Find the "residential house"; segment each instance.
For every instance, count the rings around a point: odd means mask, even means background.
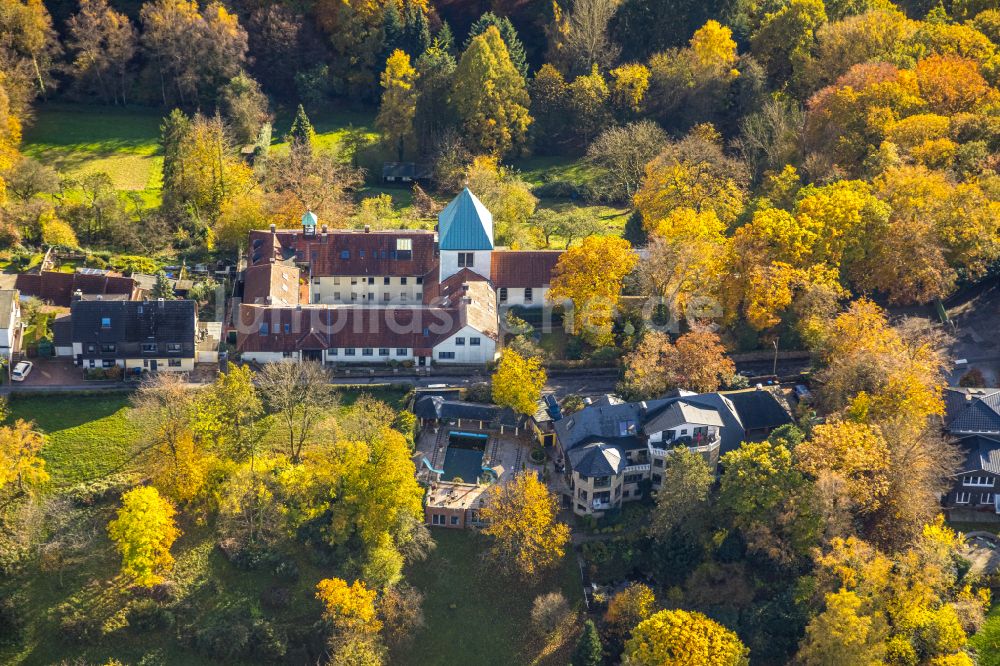
[[[0,359],[11,359],[12,355],[19,351],[22,331],[21,320],[20,299],[18,289],[2,289],[0,293]]]
[[[310,359],[329,364],[372,364],[396,362],[428,367],[431,363],[484,365],[496,357],[500,336],[500,306],[496,289],[520,289],[517,299],[519,303],[543,302],[559,253],[522,253],[495,248],[492,215],[467,188],[440,213],[437,231],[405,230],[330,230],[311,213],[304,214],[302,229],[249,232],[248,266],[243,277],[243,300],[236,309],[237,349],[244,359],[264,363]]]
[[[658,490],[661,486],[667,457],[679,446],[699,454],[714,468],[722,454],[738,448],[749,432],[744,422],[756,408],[746,404],[742,418],[733,401],[726,395],[718,393],[697,394],[686,391],[675,391],[660,399],[627,403],[610,394],[555,422],[558,447],[557,462],[565,466],[566,495],[577,515],[603,515],[606,511],[619,508],[623,502],[642,498],[647,489]],[[754,398],[761,404],[767,403],[768,398]]]
[[[948,387],[944,392],[945,406],[945,429],[955,437],[964,457],[963,462],[953,479],[952,488],[943,496],[943,505],[950,510],[961,510],[972,509],[991,513],[1000,514],[1000,494],[996,490],[997,477],[1000,473],[1000,389],[980,388]]]
[[[436,427],[443,425],[479,430],[495,430],[499,432],[518,435],[525,419],[508,407],[462,401],[431,393],[426,393],[418,396],[414,403],[413,411],[421,428]]]
[[[86,368],[107,368],[119,366],[129,373],[164,371],[190,371],[194,369],[196,353],[196,303],[188,300],[126,301],[81,300],[73,303],[71,309],[72,331],[71,335],[72,351],[76,365]]]
[[[17,276],[15,284],[22,297],[34,297],[60,307],[69,307],[75,298],[111,300],[136,300],[140,294],[138,283],[132,278],[108,271],[88,268],[78,268],[76,272],[42,271],[38,273],[22,273]]]

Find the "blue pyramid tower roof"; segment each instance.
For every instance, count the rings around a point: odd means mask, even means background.
[[[469,189],[465,188],[445,208],[439,215],[439,250],[493,250],[493,215]]]
[[[316,215],[309,209],[302,217],[302,225],[305,227],[315,227],[317,223],[318,219]]]

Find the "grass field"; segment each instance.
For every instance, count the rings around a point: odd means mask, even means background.
[[[539,577],[527,583],[505,579],[481,560],[483,537],[467,531],[437,529],[432,531],[438,547],[426,561],[412,565],[406,573],[407,580],[426,595],[423,608],[427,623],[407,649],[396,651],[389,663],[404,666],[427,666],[461,664],[476,664],[480,666],[507,666],[525,664],[547,664],[565,666],[576,641],[572,631],[561,633],[549,640],[536,636],[531,629],[530,612],[534,597],[552,591],[561,591],[574,608],[582,603],[580,580],[574,555],[568,554],[560,568],[550,575]]]
[[[160,188],[160,170],[163,158],[158,155],[159,127],[162,115],[159,111],[140,109],[121,109],[75,105],[45,105],[39,107],[35,120],[24,132],[23,152],[67,176],[78,177],[97,172],[108,172],[117,189],[134,191],[153,190]]]
[[[49,436],[41,455],[46,459],[46,467],[56,488],[99,478],[118,471],[127,461],[137,430],[127,417],[127,395],[119,393],[93,396],[42,396],[20,397],[10,402],[13,417],[34,421],[39,429]]]

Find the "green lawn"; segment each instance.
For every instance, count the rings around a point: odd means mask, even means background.
[[[566,664],[574,642],[572,635],[560,644],[541,639],[532,632],[530,618],[531,604],[537,595],[558,590],[577,608],[582,603],[580,579],[574,555],[569,553],[558,571],[526,583],[506,579],[484,563],[481,557],[483,537],[468,531],[434,529],[433,534],[438,546],[428,560],[412,565],[406,573],[407,580],[425,594],[424,611],[427,626],[415,636],[412,645],[395,653],[389,663],[401,666],[421,666],[467,664],[482,666],[512,666],[520,664]]]
[[[513,167],[520,172],[520,177],[533,187],[541,185],[547,182],[563,180],[579,185],[586,183],[596,175],[598,170],[582,158],[565,156],[537,156],[515,161]]]
[[[159,189],[162,158],[158,155],[159,126],[163,115],[159,110],[139,109],[123,109],[77,105],[40,105],[34,122],[25,130],[22,152],[68,176],[77,177],[103,171],[110,175],[117,189],[138,191]]]
[[[42,451],[53,484],[60,487],[97,479],[120,470],[127,461],[132,443],[137,433],[136,427],[127,418],[127,394],[115,393],[106,395],[86,396],[41,396],[19,397],[11,401],[12,417],[34,421],[39,429],[47,434],[48,439]]]
[[[374,113],[369,113],[345,111],[330,111],[310,115],[310,121],[316,133],[314,145],[318,150],[336,150],[352,128],[363,131],[368,138],[374,140],[379,136],[374,128]],[[288,144],[283,140],[290,129],[294,116],[294,109],[289,112],[279,113],[273,123],[272,140],[272,150],[286,150]]]

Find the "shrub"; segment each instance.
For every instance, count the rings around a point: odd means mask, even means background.
[[[986,386],[986,380],[981,370],[977,368],[971,368],[959,379],[959,386],[971,388],[980,388]]]
[[[613,364],[620,356],[620,352],[618,348],[610,346],[606,346],[595,349],[590,353],[589,358],[594,364],[608,365]]]
[[[274,573],[277,578],[284,581],[293,582],[298,580],[299,576],[299,569],[297,564],[293,560],[283,559],[274,566]]]
[[[78,506],[91,506],[100,501],[117,499],[133,485],[133,481],[127,474],[116,474],[97,480],[77,484],[69,488],[66,492],[68,499]]]
[[[532,623],[536,630],[543,635],[551,633],[565,619],[569,612],[569,606],[564,596],[559,592],[550,592],[536,597],[533,603],[531,614]]]
[[[467,401],[481,403],[490,403],[492,400],[492,393],[489,383],[483,382],[478,382],[473,384],[467,389],[465,398]]]
[[[0,599],[0,646],[11,646],[18,645],[24,640],[26,624],[24,615],[19,610],[19,605],[25,600],[9,596]]]
[[[238,618],[219,616],[214,616],[203,626],[196,630],[194,637],[195,648],[209,656],[218,659],[231,659],[244,654],[250,642],[250,628]]]
[[[128,609],[128,622],[130,627],[139,632],[148,632],[166,629],[173,625],[174,617],[172,613],[153,599],[140,599],[133,602]]]
[[[273,586],[265,590],[261,594],[261,602],[265,607],[277,610],[288,607],[291,601],[291,593],[288,587]]]
[[[71,601],[59,605],[55,610],[61,634],[71,640],[81,643],[91,643],[99,637],[101,632],[101,621],[95,614]]]

